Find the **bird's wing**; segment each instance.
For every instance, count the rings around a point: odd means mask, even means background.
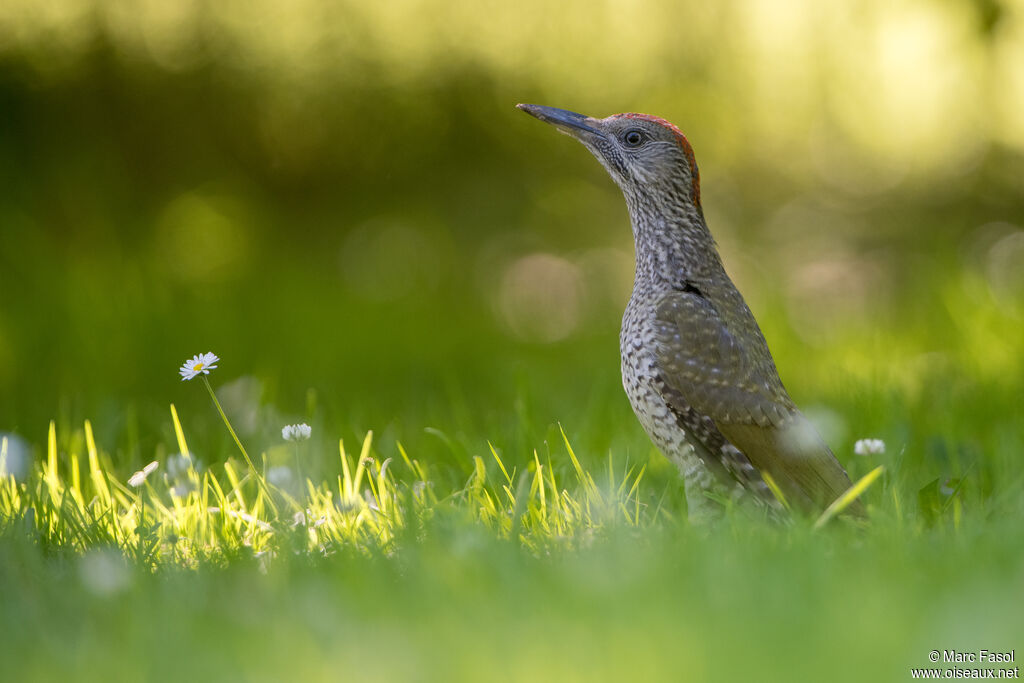
[[[799,412],[782,385],[762,336],[743,300],[727,302],[733,318],[726,320],[696,286],[689,284],[662,297],[656,305],[656,352],[661,380],[672,390],[664,393],[671,407],[681,397],[685,403],[677,408],[684,410],[689,407],[710,419],[724,438],[744,455],[760,472],[768,472],[790,500],[800,506],[821,509],[842,494],[851,485],[847,474],[808,420]],[[752,350],[733,332],[740,330],[747,332],[743,337]]]

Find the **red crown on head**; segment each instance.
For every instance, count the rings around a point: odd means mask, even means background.
[[[687,158],[691,171],[693,200],[696,205],[700,207],[700,197],[699,174],[694,153],[690,144],[686,137],[676,125],[660,117],[641,113],[625,113],[616,115],[615,118],[622,118],[643,120],[655,123],[669,130],[675,137]]]

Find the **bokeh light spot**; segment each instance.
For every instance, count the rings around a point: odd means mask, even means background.
[[[501,319],[516,336],[531,341],[550,343],[563,339],[573,332],[579,324],[584,295],[584,284],[579,268],[566,259],[548,253],[535,253],[520,258],[507,267],[502,277],[497,303]]]
[[[166,268],[181,280],[199,284],[221,281],[237,275],[248,254],[247,236],[240,220],[235,218],[232,203],[195,193],[185,193],[166,205],[156,224],[156,244]]]
[[[437,244],[419,229],[402,220],[378,219],[369,222],[352,230],[345,239],[340,258],[341,275],[348,287],[364,298],[373,301],[388,301],[412,294],[433,291],[439,282],[442,254]]]

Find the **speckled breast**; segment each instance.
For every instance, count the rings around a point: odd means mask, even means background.
[[[635,414],[648,435],[661,452],[678,467],[688,486],[706,489],[716,487],[714,476],[687,441],[685,431],[662,396],[655,354],[654,307],[639,302],[635,292],[624,314],[620,337],[621,367],[623,386]]]

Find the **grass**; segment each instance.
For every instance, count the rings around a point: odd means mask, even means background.
[[[33,529],[45,544],[82,553],[97,547],[113,549],[149,569],[221,564],[239,556],[258,558],[265,569],[285,552],[329,556],[351,550],[364,555],[395,552],[399,537],[414,538],[429,519],[443,509],[455,510],[488,529],[498,538],[513,539],[534,553],[577,546],[591,534],[609,526],[651,528],[661,511],[640,504],[638,492],[645,468],[627,467],[620,472],[610,460],[600,483],[580,465],[566,438],[565,446],[574,467],[570,491],[556,475],[550,459],[542,463],[536,451],[526,472],[507,467],[494,447],[490,447],[491,467],[480,457],[475,457],[471,475],[460,490],[437,492],[428,469],[397,444],[400,461],[371,457],[373,432],[367,434],[354,458],[339,441],[339,473],[335,481],[294,480],[294,470],[278,467],[280,485],[272,484],[273,474],[229,459],[215,469],[198,471],[173,404],[170,412],[179,451],[162,464],[155,461],[122,482],[112,472],[109,456],[97,450],[90,421],[83,423],[84,458],[73,452],[59,458],[55,423],[50,424],[46,457],[23,484],[9,474],[0,479],[0,514],[9,525],[13,519]],[[6,437],[0,444],[0,464],[8,449]]]
[[[354,450],[338,442],[333,473],[324,480],[281,477],[281,463],[300,464],[330,440],[283,444],[262,453],[253,469],[229,453],[205,466],[197,463],[174,405],[167,416],[176,442],[160,447],[156,467],[137,486],[97,444],[89,421],[64,434],[51,422],[43,455],[25,479],[0,479],[0,583],[6,591],[0,618],[0,656],[10,680],[165,680],[195,677],[207,680],[680,680],[909,680],[911,667],[927,667],[930,650],[1011,650],[1024,629],[1018,605],[1024,593],[1024,491],[1013,464],[1021,444],[1019,431],[988,434],[1000,445],[973,461],[954,445],[946,476],[931,478],[932,462],[903,449],[848,462],[860,481],[872,517],[867,529],[823,519],[772,523],[735,508],[714,528],[688,526],[677,480],[660,460],[629,463],[618,454],[577,453],[563,431],[527,458],[502,456],[500,446],[484,442],[462,481],[446,464],[420,460],[400,443],[380,444],[369,432]],[[962,424],[945,439],[955,445]]]
[[[140,346],[98,375],[78,374],[79,360],[55,360],[84,397],[33,429],[53,368],[45,367],[24,393],[11,421],[35,456],[20,478],[0,477],[0,667],[4,680],[452,680],[612,680],[903,681],[936,650],[1012,650],[1024,631],[1024,499],[1020,307],[1001,306],[979,285],[976,271],[950,267],[914,271],[915,284],[888,305],[908,313],[899,320],[856,321],[813,348],[796,335],[768,293],[758,310],[785,381],[857,481],[876,477],[862,494],[872,519],[866,528],[807,520],[772,524],[736,508],[710,529],[689,526],[680,478],[637,426],[617,383],[614,318],[555,346],[520,344],[453,324],[450,349],[424,318],[389,314],[317,336],[266,330],[271,342],[244,345],[220,310],[196,309],[193,334],[233,340],[241,355],[229,353],[210,379],[254,467],[250,467],[203,389],[172,377],[174,358],[157,363],[140,348],[168,327],[140,322],[141,341],[117,327],[111,338]],[[297,295],[318,290],[316,275],[273,278],[294,287],[260,304],[296,316],[285,328],[322,314],[320,300]],[[314,426],[309,442],[283,442],[281,425],[301,420]],[[861,436],[885,439],[885,454],[855,457],[852,442]],[[274,366],[268,356],[307,337],[317,344]],[[238,378],[253,353],[266,356],[250,371],[270,388]],[[136,488],[127,483],[153,461],[158,464]],[[73,327],[64,337],[88,338],[91,327]],[[365,359],[397,359],[383,372]],[[20,446],[10,437],[5,459]]]

